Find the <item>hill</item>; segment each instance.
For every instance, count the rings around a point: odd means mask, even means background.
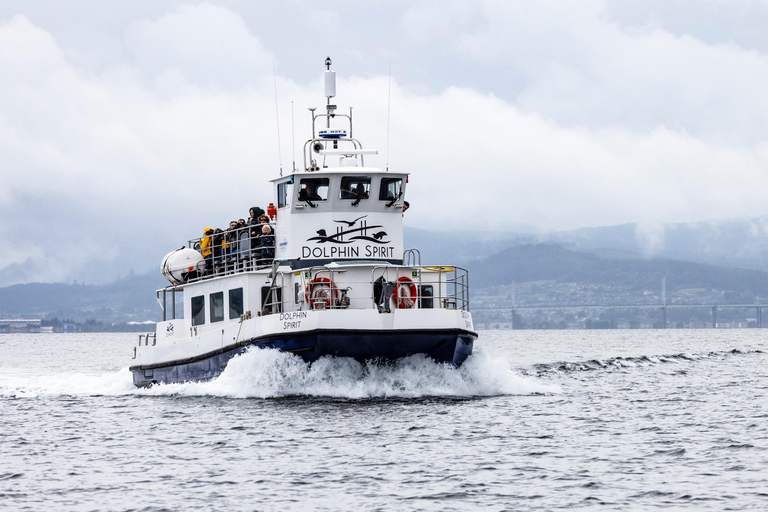
[[[62,283],[29,283],[0,288],[0,317],[6,318],[21,317],[52,318],[69,318],[78,321],[93,319],[108,322],[124,323],[130,321],[161,320],[162,312],[157,303],[154,291],[168,284],[157,271],[146,274],[133,276],[103,285],[66,284]]]
[[[763,296],[768,295],[768,272],[725,267],[665,259],[631,259],[609,258],[590,253],[570,250],[557,244],[527,244],[509,248],[481,260],[476,260],[468,264],[474,285],[478,287],[535,281],[552,280],[563,282],[622,286],[638,291],[659,289],[662,278],[666,278],[667,291],[702,288],[707,289],[729,290]]]

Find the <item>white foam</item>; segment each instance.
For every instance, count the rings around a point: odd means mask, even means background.
[[[50,395],[119,395],[133,393],[136,389],[133,385],[132,376],[127,367],[119,371],[98,375],[90,375],[79,373],[62,373],[49,375],[31,376],[15,376],[11,374],[7,374],[0,378],[0,396],[35,397]]]
[[[559,387],[516,374],[506,361],[493,358],[478,349],[458,370],[447,364],[436,364],[425,356],[411,356],[389,365],[363,364],[348,358],[323,358],[309,365],[293,354],[272,350],[255,349],[232,359],[220,377],[210,382],[157,385],[147,389],[137,389],[133,387],[131,374],[127,369],[99,376],[76,374],[63,374],[34,377],[14,377],[0,381],[0,396],[78,395],[117,395],[132,394],[155,395],[218,396],[239,398],[254,397],[262,398],[299,395],[357,398],[380,397],[465,396],[522,395],[541,393],[560,393]]]

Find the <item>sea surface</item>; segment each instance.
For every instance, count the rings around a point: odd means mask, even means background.
[[[458,370],[414,356],[389,366],[363,365],[347,359],[324,359],[309,367],[293,355],[256,349],[232,361],[217,381],[133,389],[129,367],[137,334],[0,334],[0,510],[65,510],[547,510],[570,509],[629,510],[767,510],[768,501],[768,329],[737,330],[481,331],[473,356]]]

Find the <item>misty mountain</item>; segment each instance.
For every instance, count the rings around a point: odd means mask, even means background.
[[[733,268],[656,258],[650,259],[634,259],[608,258],[582,251],[574,251],[555,244],[517,245],[480,260],[468,263],[473,288],[537,281],[552,280],[563,283],[578,283],[594,285],[619,286],[640,292],[647,290],[659,291],[662,278],[666,278],[667,290],[671,292],[687,289],[713,289],[731,291],[734,297],[768,296],[768,272]]]
[[[544,243],[554,243],[575,251],[587,252],[608,258],[627,259],[654,258],[701,263],[719,266],[768,271],[768,217],[755,218],[689,223],[668,223],[655,225],[627,224],[599,227],[589,227],[568,231],[533,233],[480,231],[456,228],[455,232],[432,232],[406,227],[404,237],[406,247],[416,247],[421,250],[423,264],[464,264],[517,245]]]
[[[90,319],[120,323],[131,321],[161,320],[162,313],[155,296],[155,290],[166,286],[167,282],[157,270],[143,275],[132,276],[104,285],[96,285],[53,283],[29,283],[0,288],[0,317],[5,318],[31,317],[36,318],[69,318],[79,321]]]

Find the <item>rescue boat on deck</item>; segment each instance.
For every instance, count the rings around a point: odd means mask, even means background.
[[[326,112],[317,114],[312,108],[312,137],[304,146],[304,168],[272,180],[274,201],[268,211],[275,240],[271,247],[255,246],[251,237],[237,237],[241,250],[220,249],[217,254],[210,250],[212,239],[195,239],[165,257],[160,269],[171,284],[156,292],[164,314],[154,333],[140,335],[131,370],[135,386],[213,379],[219,375],[232,357],[251,349],[268,348],[293,353],[310,363],[322,357],[350,357],[362,361],[393,361],[413,354],[425,354],[438,362],[459,366],[471,353],[476,336],[469,307],[468,271],[457,266],[422,266],[418,249],[404,250],[402,217],[409,174],[365,166],[365,157],[377,151],[364,148],[352,133],[352,110],[347,114],[337,113],[330,100],[335,96],[335,74],[327,58],[325,76]],[[342,128],[331,127],[333,121],[347,124]],[[177,316],[177,302],[184,313]],[[324,120],[325,129],[315,129]]]

